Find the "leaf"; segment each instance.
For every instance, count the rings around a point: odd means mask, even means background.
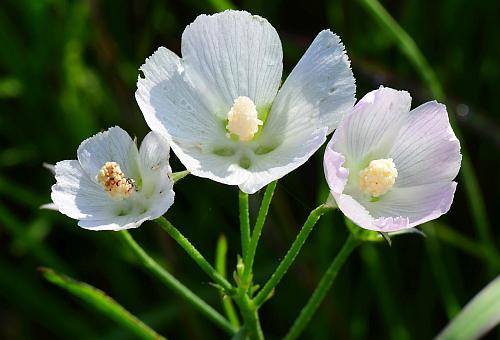
[[[125,309],[110,297],[100,290],[83,282],[77,281],[69,277],[60,274],[49,268],[39,268],[46,279],[52,283],[59,286],[74,295],[80,298],[94,307],[102,313],[123,326],[127,328],[140,338],[147,339],[165,339]]]
[[[472,299],[462,310],[436,338],[436,340],[461,339],[477,339],[484,335],[493,328],[500,323],[500,276],[498,276]]]

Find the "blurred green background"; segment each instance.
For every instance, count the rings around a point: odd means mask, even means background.
[[[53,177],[41,164],[75,158],[79,142],[101,130],[118,124],[140,139],[149,131],[133,96],[140,64],[161,45],[179,53],[182,30],[199,14],[213,12],[230,3],[218,0],[154,1],[123,1],[1,0],[0,11],[0,339],[129,339],[134,337],[79,300],[45,281],[36,269],[45,265],[98,287],[169,339],[214,339],[226,336],[137,265],[113,232],[92,232],[77,228],[76,222],[58,213],[39,209],[40,204],[49,203]],[[427,339],[438,333],[466,302],[500,272],[500,258],[491,246],[500,246],[499,213],[500,126],[498,101],[500,77],[499,2],[494,0],[473,1],[465,0],[386,0],[381,3],[417,43],[444,87],[449,113],[456,118],[485,202],[475,200],[480,219],[473,219],[463,177],[458,178],[459,185],[451,211],[436,222],[423,226],[427,239],[413,234],[396,238],[391,247],[383,243],[362,245],[347,262],[329,295],[304,334],[304,339]],[[320,1],[250,0],[233,2],[235,6],[265,17],[275,26],[283,42],[285,75],[290,72],[319,30],[329,28],[340,35],[346,46],[357,82],[357,99],[380,84],[410,91],[414,106],[434,98],[419,73],[386,30],[359,1]],[[229,265],[232,272],[239,249],[237,189],[190,176],[176,185],[176,202],[166,216],[208,257],[212,261],[218,236],[225,233],[229,242]],[[311,209],[326,198],[327,190],[322,169],[323,148],[306,164],[279,182],[256,258],[255,281],[264,283],[288,248]],[[262,325],[271,340],[284,335],[347,235],[340,211],[323,216],[299,257],[270,300],[261,310]],[[218,294],[198,268],[169,237],[151,222],[131,234],[161,263],[192,289],[221,311]],[[262,193],[251,197],[251,211],[255,214]],[[173,155],[172,164],[174,171],[184,170]]]

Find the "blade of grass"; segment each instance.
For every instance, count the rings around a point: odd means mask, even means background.
[[[435,222],[431,223],[427,223],[423,226],[423,230],[427,233],[428,229],[433,229],[434,236],[441,241],[453,246],[467,254],[485,262],[487,262],[498,271],[500,268],[500,257],[496,254],[491,255],[487,248],[484,244],[475,241],[464,235],[453,228],[441,222]]]
[[[396,301],[391,288],[388,284],[387,277],[384,273],[384,268],[382,267],[378,251],[372,244],[366,244],[361,247],[361,257],[364,262],[372,284],[375,288],[376,292],[375,297],[378,301],[384,319],[386,323],[386,328],[389,333],[389,338],[395,340],[410,339],[410,333],[404,324],[400,314],[399,308],[396,304]]]
[[[447,326],[436,338],[436,340],[469,339],[476,339],[480,338],[500,323],[500,276],[498,276],[478,293]]]
[[[129,312],[110,297],[100,290],[92,286],[82,282],[77,281],[69,277],[60,274],[49,268],[39,268],[43,275],[48,281],[62,288],[85,301],[103,314],[129,330],[142,339],[165,339]]]
[[[449,274],[449,269],[443,259],[443,255],[439,243],[434,235],[434,229],[427,229],[427,234],[428,236],[425,243],[426,244],[431,265],[431,267],[441,292],[440,296],[442,299],[447,314],[450,319],[456,315],[460,310],[460,304],[455,292],[455,288]]]
[[[220,275],[225,278],[227,277],[226,272],[226,266],[227,244],[227,240],[225,236],[221,235],[218,240],[216,248],[215,268]],[[232,301],[229,296],[228,296],[222,292],[220,292],[221,301],[226,314],[229,320],[234,327],[238,328],[240,327],[240,323]]]

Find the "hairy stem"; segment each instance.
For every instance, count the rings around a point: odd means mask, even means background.
[[[163,217],[160,217],[154,220],[176,241],[207,275],[225,290],[228,295],[235,290],[230,283],[212,267],[212,266],[194,246],[190,243],[188,239],[181,234],[179,230],[174,227],[170,222]]]
[[[179,281],[166,270],[163,268],[146,253],[127,231],[122,231],[118,233],[119,236],[129,248],[137,257],[142,265],[168,287],[187,301],[200,312],[217,325],[223,330],[232,335],[236,332],[236,329],[219,313]]]
[[[334,259],[321,279],[317,287],[305,306],[301,311],[298,318],[295,321],[285,338],[286,340],[297,339],[305,328],[317,309],[320,305],[331,287],[337,275],[345,261],[360,242],[351,234],[340,251]]]
[[[313,210],[310,214],[287,253],[271,277],[257,295],[254,300],[255,306],[261,306],[268,298],[276,286],[281,280],[295,259],[316,223],[324,213],[332,208],[321,204],[320,206]]]

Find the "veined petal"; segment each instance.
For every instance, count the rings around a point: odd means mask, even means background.
[[[87,174],[76,160],[67,160],[56,163],[55,167],[55,176],[57,183],[52,186],[52,192],[51,197],[55,205],[60,212],[74,219],[82,219],[91,217],[100,219],[107,218],[111,218],[116,215],[115,211],[119,210],[121,202],[117,201],[111,201],[102,188],[98,184],[91,180]]]
[[[102,219],[92,219],[94,218],[83,219],[78,222],[78,226],[79,226],[85,229],[96,231],[117,231],[139,227],[141,224],[150,219],[149,217],[144,217],[140,218],[136,216],[119,216],[117,217],[108,218]]]
[[[142,178],[147,179],[153,176],[155,181],[157,176],[170,176],[171,170],[169,163],[170,147],[167,139],[158,133],[154,132],[149,132],[142,142],[139,151]]]
[[[150,128],[167,138],[170,142],[173,150],[182,163],[193,175],[207,178],[230,185],[236,185],[242,183],[247,177],[247,171],[235,165],[238,163],[237,156],[231,157],[217,155],[217,150],[234,149],[226,135],[224,121],[216,116],[203,101],[202,96],[187,77],[181,61],[175,54],[164,48],[160,48],[151,56],[141,68],[145,77],[138,80],[138,89],[136,93],[136,99]]]
[[[400,216],[408,219],[409,222],[407,227],[413,227],[431,220],[435,219],[448,211],[452,203],[457,183],[449,181],[450,182],[440,182],[410,187],[400,188],[394,188],[386,194],[377,202],[367,202],[365,206],[375,218],[381,218],[389,216]]]
[[[192,148],[187,150],[174,143],[171,146],[173,150],[182,163],[193,175],[210,179],[228,185],[238,185],[244,182],[249,177],[249,171],[240,166],[239,164],[241,157],[240,153],[236,152],[231,155],[218,155],[214,149]]]
[[[332,144],[334,141],[333,139],[329,142],[325,151],[324,160],[324,170],[326,179],[328,184],[331,191],[337,194],[341,194],[343,192],[349,176],[349,170],[343,167],[345,161],[345,157],[341,153],[335,152],[332,148]]]
[[[113,127],[105,131],[97,134],[87,139],[80,144],[77,153],[79,163],[88,176],[94,180],[102,167],[107,162],[114,162],[118,163],[125,174],[130,177],[136,177],[139,175],[138,168],[138,152],[137,147],[126,131],[118,127]]]
[[[346,162],[350,164],[366,161],[367,157],[371,159],[386,158],[388,153],[397,137],[401,128],[406,122],[411,103],[411,98],[408,92],[404,91],[399,91],[382,87],[377,90],[368,93],[355,105],[352,111],[343,121],[335,132],[334,136],[336,140],[334,150],[343,154],[346,158]]]
[[[256,104],[257,108],[268,106],[274,98],[280,84],[282,71],[282,51],[281,42],[276,31],[267,20],[244,11],[237,11],[230,10],[208,16],[204,15],[198,16],[195,21],[186,28],[182,36],[182,56],[185,63],[186,71],[200,92],[207,96],[217,97],[219,107],[211,107],[216,111],[225,116],[238,96],[247,96]]]
[[[173,182],[170,177],[171,171],[168,161],[169,146],[167,140],[156,133],[152,132],[146,137],[141,147],[140,156],[136,146],[129,136],[123,136],[124,131],[118,128],[114,128],[83,141],[79,149],[79,155],[87,168],[86,170],[78,160],[68,160],[57,163],[54,168],[55,172],[56,183],[52,188],[52,198],[55,208],[64,214],[79,221],[78,225],[84,228],[94,230],[120,230],[138,227],[146,220],[157,218],[167,211],[174,201]],[[110,161],[120,162],[125,170],[130,170],[134,177],[125,177],[120,168],[119,173],[106,174],[106,182],[98,182],[93,172],[97,172],[94,157],[103,164]],[[123,180],[128,185],[126,195],[121,192],[112,191],[123,184]],[[119,147],[131,141],[128,153]]]
[[[170,149],[168,141],[158,133],[154,132],[149,132],[142,142],[139,150],[142,180],[142,186],[140,193],[146,201],[152,202],[148,208],[147,216],[151,219],[157,218],[163,215],[170,207],[174,201],[175,194],[173,190],[173,182],[170,177],[171,175],[171,168],[169,164],[169,153]]]
[[[282,177],[305,163],[326,140],[326,127],[320,129],[312,130],[304,127],[304,129],[296,135],[288,139],[273,150],[264,154],[255,154],[251,160],[251,164],[248,169],[249,173],[248,179],[243,183],[239,185],[240,189],[248,194],[252,194],[259,190],[271,182]]]
[[[461,162],[460,145],[451,128],[445,106],[434,101],[424,104],[410,111],[407,124],[401,131],[389,154],[396,164],[398,172],[398,177],[395,183],[396,187],[406,187],[451,180],[457,176]]]
[[[318,34],[304,55],[284,83],[277,96],[269,116],[268,129],[274,131],[279,128],[285,129],[293,124],[302,125],[304,121],[309,124],[318,119],[321,126],[328,126],[328,133],[332,132],[338,125],[345,113],[351,109],[355,101],[355,81],[345,49],[338,36],[327,29]]]
[[[440,182],[420,186],[401,188],[394,188],[379,200],[375,202],[345,194],[333,194],[338,206],[346,216],[358,225],[366,229],[385,232],[390,232],[413,227],[437,218],[447,212],[450,208],[456,188],[456,182]]]
[[[164,47],[160,47],[141,67],[144,77],[139,77],[137,84],[138,88],[135,94],[138,104],[150,128],[154,131],[158,131],[170,141],[179,140],[188,145],[195,146],[201,142],[208,142],[219,139],[225,140],[225,128],[222,120],[218,119],[201,98],[207,98],[211,96],[200,93],[186,76],[183,64],[179,57]]]

